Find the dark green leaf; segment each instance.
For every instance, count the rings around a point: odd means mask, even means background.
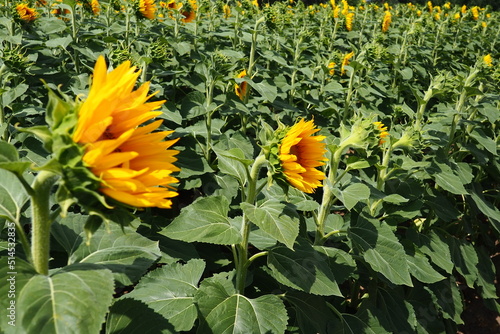
[[[375,219],[365,217],[360,215],[355,223],[350,228],[348,234],[353,243],[353,246],[361,252],[364,259],[374,270],[382,274],[394,284],[402,284],[412,286],[411,278],[409,273],[409,269],[404,250],[390,227],[386,224]]]
[[[53,334],[58,333],[100,333],[101,327],[112,301],[112,296],[114,292],[113,276],[110,271],[91,264],[76,264],[62,269],[50,276],[36,275],[31,278],[18,293],[17,311],[17,325],[25,333]]]
[[[299,229],[299,219],[298,215],[291,205],[277,200],[272,199],[262,202],[257,206],[247,203],[241,203],[241,207],[244,213],[248,216],[249,220],[268,234],[289,247],[292,248],[294,242],[298,235]]]
[[[174,263],[155,270],[143,277],[131,293],[125,295],[123,298],[131,298],[142,302],[159,314],[163,316],[174,327],[177,332],[182,331],[187,331],[192,328],[197,317],[197,311],[194,301],[194,296],[197,290],[198,283],[203,273],[205,265],[202,259],[194,259],[189,261],[184,266],[178,263]]]
[[[257,334],[279,334],[284,333],[288,319],[286,309],[282,302],[277,296],[271,295],[264,295],[255,299],[251,299],[235,292],[231,282],[219,276],[215,276],[202,282],[196,296],[196,301],[203,319],[197,333],[240,334],[246,334],[250,333]]]
[[[329,258],[322,252],[316,250],[309,244],[307,240],[299,239],[294,246],[294,250],[284,247],[277,247],[270,250],[268,256],[268,265],[274,278],[280,283],[298,290],[317,295],[329,296],[330,295],[342,296],[336,278],[329,265]]]
[[[159,233],[173,239],[189,242],[202,242],[226,245],[239,243],[241,239],[240,233],[235,227],[230,224],[230,220],[228,216],[229,208],[229,204],[227,198],[220,196],[211,196],[209,197],[202,197],[198,199],[190,205],[182,209],[180,215],[174,219],[170,225],[169,225]]]

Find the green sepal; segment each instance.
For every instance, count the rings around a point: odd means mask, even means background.
[[[38,138],[43,142],[43,146],[47,151],[51,152],[52,150],[52,133],[47,125],[41,125],[40,126],[36,126],[25,128],[16,128],[18,131],[32,134]]]
[[[74,103],[70,102],[69,98],[60,91],[57,92],[64,98],[59,97],[53,90],[47,87],[48,91],[48,102],[46,110],[46,121],[49,126],[53,130],[57,129],[70,112],[74,109]]]

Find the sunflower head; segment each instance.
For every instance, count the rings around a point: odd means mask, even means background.
[[[389,132],[387,132],[387,128],[382,122],[378,121],[377,121],[373,123],[375,127],[375,130],[376,134],[379,138],[379,143],[378,141],[379,146],[385,143],[386,141],[386,139],[385,138],[389,136]]]
[[[326,178],[324,172],[316,168],[323,166],[328,159],[325,157],[326,149],[326,144],[322,142],[326,136],[313,135],[318,131],[313,120],[307,121],[301,119],[294,125],[290,127],[286,127],[282,125],[277,129],[273,138],[264,149],[268,158],[271,173],[274,179],[281,185],[286,183],[306,193],[313,193],[315,189],[322,186],[322,180]]]
[[[34,21],[39,15],[35,8],[32,8],[27,5],[29,4],[21,3],[15,6],[15,8],[17,13],[17,16],[21,21],[28,22]]]
[[[138,11],[142,17],[146,18],[151,20],[155,18],[156,9],[156,5],[154,1],[155,0],[139,0],[138,5]]]
[[[238,84],[235,84],[235,92],[238,97],[242,100],[244,100],[247,94],[248,86],[247,82],[246,81],[242,81]],[[242,79],[246,77],[248,75],[247,74],[246,70],[242,70],[237,76],[238,79]]]
[[[140,72],[127,61],[108,73],[104,57],[99,57],[95,66],[91,85],[87,98],[71,100],[66,96],[49,91],[49,101],[46,117],[48,127],[44,128],[36,127],[30,130],[43,140],[48,151],[52,153],[54,159],[40,169],[49,169],[58,173],[62,176],[57,198],[65,210],[73,203],[77,203],[87,211],[106,220],[129,207],[143,208],[147,207],[172,208],[172,198],[178,195],[172,185],[178,182],[171,174],[180,170],[174,164],[178,151],[169,149],[177,140],[163,140],[174,131],[156,131],[162,124],[161,120],[151,121],[162,113],[158,110],[165,101],[147,102],[154,94],[149,95],[149,81],[134,89]]]

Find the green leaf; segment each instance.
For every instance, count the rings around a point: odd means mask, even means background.
[[[343,250],[338,248],[329,247],[321,246],[314,246],[315,250],[328,256],[329,264],[330,268],[332,272],[335,276],[336,282],[340,284],[347,280],[355,271],[357,267],[355,262],[351,255]]]
[[[238,148],[233,148],[227,151],[222,151],[214,150],[218,158],[218,167],[221,173],[226,174],[232,176],[240,182],[240,184],[245,184],[248,174],[247,166],[251,164],[251,161],[247,160],[242,150]]]
[[[415,278],[424,283],[434,283],[446,278],[435,270],[429,262],[427,258],[412,242],[405,243],[406,257],[410,272]]]
[[[348,236],[352,241],[353,247],[359,250],[367,263],[376,271],[382,274],[394,284],[402,284],[412,286],[411,278],[409,273],[409,269],[404,250],[392,230],[387,224],[372,218],[365,217],[360,215],[355,224],[352,225],[348,232]]]
[[[129,298],[122,299],[118,299],[112,306],[106,322],[106,334],[176,334],[178,333],[170,323],[166,319],[142,302],[141,301]]]
[[[286,310],[281,300],[277,296],[271,295],[264,295],[255,299],[251,299],[235,292],[231,282],[219,276],[215,276],[202,282],[196,296],[196,302],[203,318],[197,333],[240,334],[245,334],[249,333],[256,334],[281,334],[285,332],[286,326],[288,319]]]
[[[184,179],[193,176],[202,175],[202,174],[214,172],[214,171],[209,165],[207,161],[194,151],[190,149],[186,149],[180,151],[176,157],[178,160],[174,165],[178,166],[181,170],[178,175],[178,179]]]
[[[52,334],[59,333],[100,333],[101,327],[112,301],[114,290],[112,273],[108,270],[89,264],[79,264],[66,267],[49,276],[37,275],[31,278],[19,292],[17,305],[18,309],[18,325],[26,333]]]
[[[29,88],[30,87],[26,84],[23,83],[19,84],[13,88],[9,88],[5,91],[2,93],[0,93],[2,99],[2,103],[3,107],[8,106],[10,106],[12,102],[16,100],[18,98],[24,95]]]
[[[345,206],[347,210],[351,210],[358,202],[368,199],[370,196],[370,190],[368,186],[362,183],[354,183],[342,190],[335,188],[332,189],[335,195]]]
[[[478,273],[477,284],[481,289],[481,296],[485,299],[491,298],[492,299],[497,299],[498,297],[496,290],[496,277],[495,267],[488,253],[484,247],[480,246],[475,248],[477,250],[478,260]]]
[[[229,206],[227,198],[220,196],[212,196],[208,197],[203,197],[199,198],[190,205],[182,209],[180,214],[165,228],[159,233],[173,239],[189,242],[202,242],[226,245],[239,243],[241,239],[241,234],[235,227],[230,224],[230,220],[228,216]]]
[[[467,286],[473,289],[475,281],[478,277],[478,256],[475,249],[473,245],[463,240],[450,236],[447,241],[450,247],[451,257],[456,269],[465,279]]]
[[[390,290],[379,287],[375,293],[370,293],[369,297],[364,299],[360,307],[360,313],[368,309],[372,315],[373,314],[388,333],[413,333],[417,322],[414,309],[410,303],[404,299],[404,291],[402,287],[398,287]]]
[[[307,240],[299,239],[294,246],[294,250],[281,246],[269,250],[268,259],[268,266],[271,270],[272,276],[280,283],[298,290],[317,295],[329,296],[331,295],[342,296],[336,278],[329,265],[329,258],[324,254],[314,249]]]
[[[464,306],[462,301],[462,297],[454,277],[450,276],[448,279],[432,284],[426,286],[423,288],[431,293],[433,302],[436,307],[442,314],[445,319],[449,319],[453,321],[457,324],[463,324],[464,322],[460,316],[464,310]]]
[[[364,314],[355,315],[347,313],[340,313],[340,319],[334,318],[336,322],[329,333],[334,334],[387,334],[387,331],[381,327],[379,323],[370,315],[365,312]]]
[[[0,286],[0,310],[0,332],[7,334],[16,334],[23,333],[19,315],[19,294],[27,283],[37,274],[34,268],[27,262],[17,257],[11,258],[4,256],[0,258],[0,279],[2,283]]]
[[[468,192],[470,193],[470,197],[477,207],[481,213],[488,217],[491,224],[499,234],[500,232],[500,210],[491,203],[486,200],[483,196],[481,187],[477,184],[473,184],[472,189]]]
[[[432,230],[425,234],[423,233],[419,233],[413,229],[409,229],[406,234],[407,238],[413,242],[417,246],[419,250],[430,258],[433,263],[444,270],[449,274],[451,274],[454,267],[451,257],[450,249],[447,243],[437,234]]]
[[[470,134],[472,138],[473,138],[488,151],[494,155],[496,156],[497,154],[497,146],[496,142],[492,138],[488,137],[482,129],[476,127]]]
[[[270,199],[261,203],[257,206],[247,203],[241,203],[240,205],[244,213],[248,216],[249,220],[268,234],[284,244],[289,248],[293,248],[293,244],[299,233],[299,218],[297,213],[291,205],[287,203],[272,199]]]
[[[463,183],[459,176],[456,175],[451,167],[443,163],[439,163],[435,161],[431,164],[427,171],[434,179],[437,184],[442,188],[447,191],[457,195],[468,194],[467,190],[464,188]]]
[[[84,224],[87,219],[85,215],[68,214],[68,216],[54,223],[52,227],[52,234],[68,253],[69,257],[68,261],[70,264],[75,263],[89,263],[98,264],[109,269],[114,273],[115,279],[123,285],[129,285],[137,281],[147,270],[161,255],[157,242],[150,240],[139,234],[130,227],[122,227],[117,224],[110,224],[107,226],[101,226],[93,235],[87,245],[84,228]]]
[[[11,162],[19,160],[19,157],[17,149],[12,145],[2,140],[0,140],[0,163],[5,162]]]
[[[22,207],[25,204],[29,197],[22,184],[16,176],[16,175],[9,171],[0,168],[0,218],[5,218],[13,222],[19,221]]]
[[[446,333],[442,316],[436,308],[433,302],[433,297],[432,293],[425,289],[423,284],[415,281],[415,286],[409,290],[405,300],[411,304],[415,312],[417,323],[417,329],[416,333],[427,334],[444,334]]]
[[[276,85],[270,81],[271,82],[265,82],[255,83],[250,80],[248,81],[250,85],[250,86],[256,90],[263,98],[271,103],[275,100],[278,95]]]
[[[328,307],[323,297],[307,294],[302,292],[288,291],[285,296],[285,299],[294,306],[295,311],[299,328],[301,329],[301,333],[306,334],[329,333],[329,329],[334,328],[334,314]]]
[[[197,310],[194,301],[194,296],[197,290],[198,283],[206,267],[202,259],[194,259],[189,261],[184,265],[178,263],[174,263],[152,271],[142,278],[133,291],[125,295],[121,298],[131,298],[142,302],[166,319],[174,327],[177,332],[182,331],[187,331],[192,328],[197,317]]]

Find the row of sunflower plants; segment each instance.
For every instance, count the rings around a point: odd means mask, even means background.
[[[0,272],[0,332],[9,333],[416,333],[454,333],[463,325],[464,291],[474,290],[488,308],[498,312],[494,259],[500,231],[498,138],[500,91],[499,13],[486,8],[451,5],[376,4],[333,1],[308,6],[299,1],[265,3],[258,1],[65,1],[3,2],[0,8]]]

